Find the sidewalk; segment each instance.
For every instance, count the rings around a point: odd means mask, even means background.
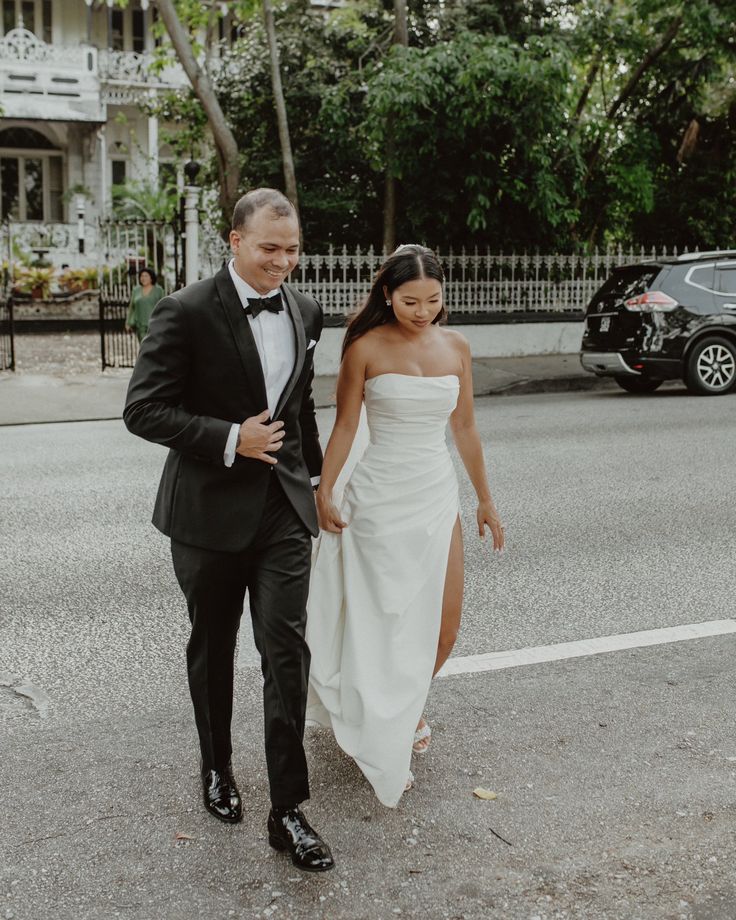
[[[65,337],[27,336],[18,340],[18,370],[14,373],[0,373],[0,425],[8,425],[110,419],[120,418],[130,375],[129,369],[109,369],[100,372],[96,349],[97,337],[93,333],[87,342],[83,336]],[[581,390],[613,386],[612,381],[599,379],[583,371],[576,354],[503,358],[483,358],[474,361],[474,389],[477,396]],[[317,377],[313,388],[318,409],[334,405],[336,378],[332,376]],[[23,348],[27,353],[24,361]]]

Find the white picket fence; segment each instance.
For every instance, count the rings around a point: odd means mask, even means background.
[[[596,251],[583,255],[547,254],[503,254],[473,251],[439,253],[446,277],[445,292],[447,305],[452,315],[525,314],[549,313],[578,316],[583,313],[588,302],[615,266],[677,255],[677,249],[636,250],[619,247]],[[369,291],[372,279],[385,257],[374,249],[348,251],[345,247],[340,250],[331,249],[324,255],[303,254],[291,280],[299,289],[317,298],[328,316],[344,315],[357,307]]]

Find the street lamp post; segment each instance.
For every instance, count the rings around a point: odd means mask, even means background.
[[[78,195],[76,198],[77,228],[78,250],[79,254],[84,254],[85,250],[85,200],[83,195]]]
[[[191,159],[184,167],[184,172],[187,182],[185,187],[184,220],[185,250],[185,284],[188,285],[198,280],[199,274],[198,256],[199,252],[199,217],[198,210],[199,188],[195,184],[200,165]]]

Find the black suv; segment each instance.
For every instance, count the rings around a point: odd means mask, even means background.
[[[584,369],[599,376],[611,376],[624,389],[634,394],[654,391],[664,380],[682,378],[690,391],[704,395],[723,394],[733,389],[736,382],[736,250],[689,254],[616,268],[594,296],[587,309],[580,358]]]

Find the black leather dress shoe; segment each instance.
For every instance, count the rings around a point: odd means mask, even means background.
[[[233,776],[230,763],[221,771],[213,769],[203,770],[202,774],[204,801],[205,808],[213,815],[220,820],[227,823],[236,823],[242,821],[242,807],[240,794]]]
[[[269,843],[275,849],[289,852],[293,865],[302,870],[316,872],[326,871],[334,867],[334,861],[329,848],[309,824],[299,807],[284,809],[272,808],[268,820]]]

